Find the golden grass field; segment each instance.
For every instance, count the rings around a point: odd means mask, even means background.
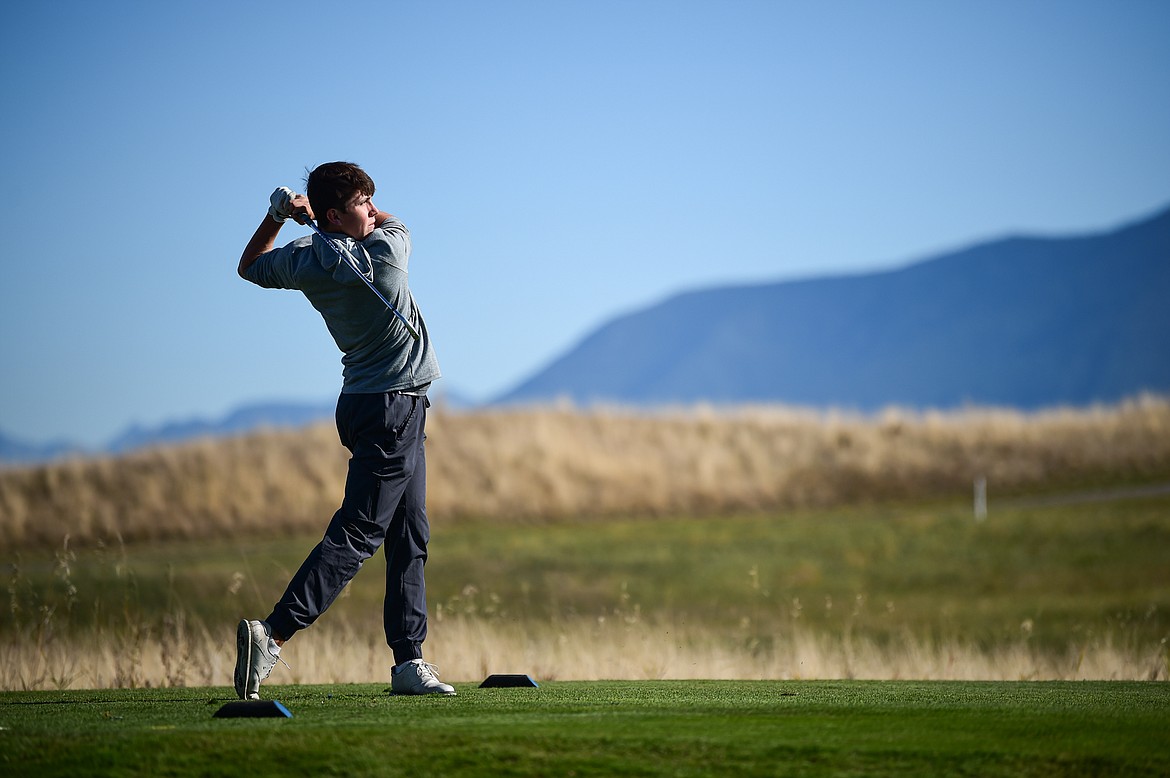
[[[894,409],[872,416],[771,407],[720,410],[703,407],[645,412],[616,409],[579,410],[555,407],[461,413],[433,409],[428,422],[428,512],[437,523],[469,518],[532,522],[553,518],[691,514],[820,507],[897,500],[924,500],[970,493],[974,479],[985,477],[992,497],[1170,478],[1170,398],[1144,396],[1113,406],[1025,413],[988,409],[919,413]],[[56,547],[68,536],[75,542],[239,537],[247,533],[317,531],[338,506],[348,458],[330,424],[299,430],[277,430],[142,451],[119,458],[87,458],[28,468],[0,470],[0,548]]]
[[[1044,496],[1170,483],[1170,398],[1143,396],[1112,406],[1025,413],[988,409],[917,413],[894,409],[870,416],[775,407],[633,410],[554,407],[468,412],[434,410],[428,424],[428,507],[435,533],[428,575],[433,627],[427,651],[449,681],[470,681],[492,672],[528,672],[544,679],[755,678],[1078,679],[1170,679],[1170,572],[1161,557],[1170,534],[1170,497],[1076,507],[1045,507]],[[235,619],[262,617],[332,514],[342,493],[347,457],[329,424],[37,466],[0,470],[0,545],[7,563],[7,605],[0,610],[0,689],[230,684]],[[386,678],[387,651],[381,639],[379,574],[363,572],[319,624],[293,640],[272,682],[368,682]],[[972,482],[985,477],[992,511],[985,523],[971,520]]]

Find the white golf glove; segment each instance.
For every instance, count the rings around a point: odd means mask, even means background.
[[[292,214],[292,205],[291,201],[295,194],[292,190],[286,187],[278,187],[272,194],[270,198],[270,207],[268,211],[270,217],[275,221],[282,223],[288,220]]]

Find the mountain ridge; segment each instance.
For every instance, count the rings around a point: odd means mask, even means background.
[[[773,403],[870,411],[893,405],[942,408],[970,404],[1007,406],[1021,409],[1115,401],[1146,391],[1170,393],[1170,245],[1170,206],[1109,230],[1052,237],[1018,232],[871,271],[685,290],[605,321],[530,377],[483,405],[510,405],[568,399],[583,405],[600,402],[637,406],[694,403]],[[34,444],[0,433],[0,463],[29,464],[75,455],[121,453],[150,445],[245,432],[261,426],[296,427],[333,418],[333,399],[318,403],[258,402],[239,406],[218,420],[196,419],[130,426],[96,451],[65,440]],[[929,391],[910,391],[902,376],[947,376]],[[452,392],[441,400],[453,408],[477,406]],[[1012,392],[1001,386],[1004,375],[1022,379]],[[916,350],[897,347],[915,341]]]
[[[639,405],[688,402],[774,402],[871,410],[888,405],[943,408],[972,403],[1034,408],[1045,405],[1110,401],[1144,390],[1170,390],[1170,360],[1155,358],[1170,347],[1170,316],[1161,301],[1170,298],[1170,212],[1170,208],[1110,231],[1065,237],[1007,236],[876,272],[691,290],[607,321],[531,377],[495,400],[503,404],[569,399],[582,405],[601,402]]]
[[[151,446],[178,443],[201,437],[217,437],[241,434],[263,428],[296,428],[334,420],[336,398],[318,402],[304,401],[262,400],[241,405],[216,418],[197,417],[166,421],[152,425],[132,423],[99,447],[87,447],[72,441],[62,440],[40,443],[19,439],[0,430],[0,466],[31,465],[73,456],[116,455]],[[433,394],[434,401],[455,408],[467,407],[472,403],[458,393],[440,391]]]

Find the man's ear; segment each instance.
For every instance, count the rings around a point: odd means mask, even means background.
[[[330,208],[327,212],[326,216],[328,223],[340,225],[341,224],[339,216],[339,212],[335,208]]]

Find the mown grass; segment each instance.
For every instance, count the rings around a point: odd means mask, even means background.
[[[230,688],[0,693],[0,764],[8,774],[190,775],[195,774],[304,775],[1007,775],[1163,775],[1169,757],[1170,685],[1155,683],[671,682],[545,683],[538,689],[481,690],[470,684],[458,685],[458,698],[391,698],[381,684],[272,687],[268,690],[294,712],[292,719],[230,720],[212,718],[213,711],[232,696]]]

